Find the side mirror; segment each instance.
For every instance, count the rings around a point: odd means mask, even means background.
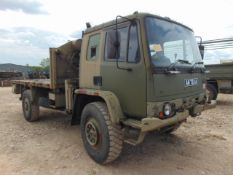
[[[202,37],[200,36],[195,36],[197,43],[199,46],[199,50],[203,61],[204,57],[204,48],[205,50],[204,45],[202,45]]]
[[[205,47],[204,46],[200,44],[199,46],[199,50],[203,61],[204,58],[204,51]]]

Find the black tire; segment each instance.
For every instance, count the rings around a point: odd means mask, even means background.
[[[37,121],[39,118],[39,105],[38,100],[39,102],[38,98],[39,99],[38,97],[34,97],[34,101],[32,95],[32,91],[30,90],[25,90],[22,95],[22,105],[24,117],[26,121],[31,122]]]
[[[86,105],[83,110],[81,118],[81,133],[83,142],[86,150],[90,157],[98,163],[101,164],[105,164],[113,161],[118,158],[121,153],[123,144],[123,133],[119,125],[113,124],[110,119],[106,104],[102,102],[94,102]]]
[[[211,103],[211,100],[216,100],[217,98],[218,93],[217,90],[215,86],[211,84],[207,84],[207,102],[210,103]]]

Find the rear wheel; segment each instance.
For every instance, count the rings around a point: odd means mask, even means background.
[[[28,122],[32,122],[38,120],[39,118],[39,110],[38,97],[34,97],[34,101],[33,99],[32,92],[31,90],[25,90],[22,95],[22,105],[24,117]]]
[[[86,105],[82,113],[81,120],[81,129],[82,139],[86,150],[90,157],[98,163],[103,164],[109,163],[109,162],[113,161],[118,158],[121,152],[123,143],[123,134],[121,129],[119,125],[113,124],[110,119],[106,104],[102,102],[94,102]]]
[[[217,98],[218,93],[217,90],[214,85],[210,84],[207,84],[207,93],[206,91],[207,95],[207,102],[210,103],[211,103],[211,100],[216,100]]]

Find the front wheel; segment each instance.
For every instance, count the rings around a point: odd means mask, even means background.
[[[90,157],[98,163],[103,164],[109,163],[109,162],[113,161],[118,158],[121,152],[123,143],[123,134],[121,129],[119,125],[113,124],[110,119],[106,104],[102,102],[95,102],[87,104],[83,110],[81,118],[81,133],[83,142],[86,150]]]
[[[214,85],[210,84],[207,84],[206,92],[207,96],[207,102],[210,103],[211,103],[211,100],[216,100],[217,98],[218,93],[217,90]]]

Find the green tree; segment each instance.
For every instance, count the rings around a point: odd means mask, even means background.
[[[48,71],[49,70],[50,62],[49,58],[45,58],[41,60],[40,65],[42,68],[44,70]]]
[[[41,66],[30,66],[31,71],[36,72],[44,71],[44,68]]]

